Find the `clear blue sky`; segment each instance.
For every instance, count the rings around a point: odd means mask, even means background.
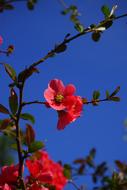
[[[96,159],[97,163],[106,160],[111,167],[114,159],[119,159],[125,161],[127,156],[127,145],[123,138],[124,133],[123,124],[127,116],[127,81],[126,83],[127,73],[127,19],[123,17],[123,19],[116,21],[113,26],[103,34],[101,40],[97,43],[93,42],[90,35],[85,36],[70,43],[68,49],[65,53],[59,54],[55,57],[48,60],[38,67],[41,73],[30,78],[26,85],[24,99],[28,101],[33,100],[44,100],[43,93],[51,79],[57,78],[63,80],[64,84],[72,83],[76,86],[78,95],[91,99],[93,90],[100,90],[103,98],[107,89],[111,92],[120,84],[121,88],[119,95],[121,98],[121,103],[107,102],[103,103],[96,107],[91,106],[93,105],[84,106],[83,116],[70,125],[68,125],[64,131],[59,131],[56,129],[57,119],[57,115],[55,111],[46,108],[40,105],[33,105],[25,110],[35,115],[36,121],[34,127],[36,131],[36,135],[37,139],[45,141],[47,150],[54,160],[62,160],[65,162],[69,162],[78,157],[83,157],[88,154],[89,150],[94,146],[97,150],[97,155]],[[0,25],[1,23],[0,34],[4,37],[4,42],[1,48],[6,48],[9,44],[13,44],[16,47],[14,53],[8,58],[1,56],[0,61],[6,62],[12,65],[18,73],[27,66],[44,56],[47,52],[53,48],[55,44],[61,42],[66,34],[69,33],[72,35],[76,34],[73,25],[70,21],[68,16],[63,17],[60,13],[62,7],[58,0],[50,1],[51,2],[39,0],[34,11],[28,11],[24,3],[17,3],[14,11],[10,11],[0,14]],[[94,1],[90,0],[83,1],[69,0],[68,5],[72,3],[77,5],[82,15],[80,19],[82,23],[86,26],[93,23],[97,23],[103,19],[103,16],[99,8],[104,4],[110,7],[117,3],[118,7],[116,14],[122,14],[127,12],[127,1],[103,0],[98,0]],[[7,99],[9,95],[8,83],[9,81],[1,66],[0,73],[0,81],[1,91],[0,102],[8,105]]]

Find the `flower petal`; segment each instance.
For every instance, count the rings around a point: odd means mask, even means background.
[[[65,111],[59,111],[58,114],[59,120],[58,118],[57,129],[59,130],[63,130],[66,126],[67,125],[72,122],[75,121],[76,118],[73,117],[73,115]]]
[[[76,90],[75,86],[71,84],[70,84],[65,87],[64,96],[69,96],[74,94]]]
[[[63,94],[63,93],[65,89],[65,87],[62,81],[58,79],[53,79],[55,80],[51,80],[49,84],[49,88],[53,89],[56,93],[57,94]]]

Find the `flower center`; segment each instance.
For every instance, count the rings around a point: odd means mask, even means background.
[[[64,96],[59,94],[57,96],[56,94],[55,100],[57,103],[61,103],[64,98]]]

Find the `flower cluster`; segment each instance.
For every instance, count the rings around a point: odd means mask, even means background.
[[[17,181],[18,173],[19,165],[12,165],[10,166],[6,166],[2,167],[0,178],[0,190],[13,190],[15,189],[15,185]]]
[[[81,115],[83,106],[82,98],[79,96],[74,95],[76,89],[74,85],[70,84],[66,86],[65,87],[62,81],[58,79],[54,79],[49,82],[48,87],[44,92],[44,96],[47,102],[46,105],[48,105],[48,107],[50,107],[58,111],[58,119],[57,128],[60,129],[60,130],[65,128],[65,126],[74,121]]]
[[[54,161],[50,159],[48,153],[45,151],[38,151],[29,159],[26,160],[26,165],[29,171],[30,175],[26,177],[25,184],[26,182],[26,189],[29,190],[48,190],[53,189],[58,190],[62,190],[65,185],[66,185],[67,181],[67,180],[63,173],[63,168],[59,163],[55,163]],[[16,190],[18,185],[18,173],[19,165],[12,165],[10,166],[6,166],[2,167],[2,169],[0,177],[0,190]]]

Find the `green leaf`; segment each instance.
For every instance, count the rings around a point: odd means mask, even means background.
[[[112,96],[114,97],[109,97],[109,100],[117,102],[121,101],[120,100],[120,98],[118,97]]]
[[[20,115],[20,118],[24,120],[29,120],[33,125],[35,122],[34,116],[28,113],[24,113]]]
[[[28,146],[33,142],[34,142],[35,138],[35,132],[31,125],[27,124],[26,127],[26,142]]]
[[[94,91],[93,94],[93,99],[96,100],[100,97],[100,92],[98,91]]]
[[[10,77],[13,81],[16,81],[17,76],[16,78],[16,73],[14,69],[12,68],[13,67],[8,64],[4,64],[5,70]]]
[[[64,167],[63,173],[64,175],[67,179],[71,179],[71,166],[69,164],[65,164]]]
[[[10,93],[9,102],[10,109],[12,113],[12,114],[16,114],[18,107],[18,97],[16,93],[13,88],[12,88]]]
[[[29,153],[32,153],[38,150],[43,148],[44,146],[44,144],[40,141],[36,141],[32,142],[28,148]]]
[[[0,105],[0,112],[5,114],[9,114],[9,110],[4,106],[1,104]]]
[[[79,24],[75,24],[75,26],[74,26],[77,31],[81,33],[85,30],[84,29],[83,25]]]
[[[98,42],[99,41],[101,36],[100,32],[94,32],[93,31],[92,36],[93,41]]]
[[[108,90],[106,90],[106,98],[109,99],[110,95],[110,94]]]
[[[101,7],[101,10],[105,17],[106,18],[110,16],[110,10],[108,6],[104,5]]]

